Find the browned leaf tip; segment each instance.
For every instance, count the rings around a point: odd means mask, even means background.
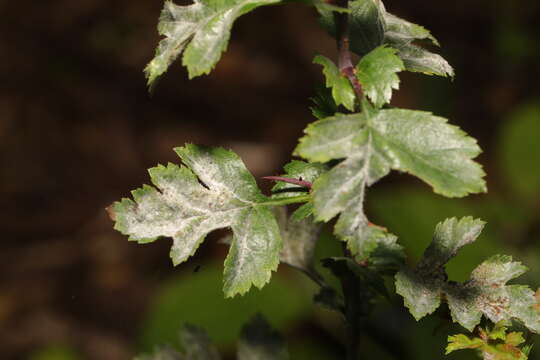
[[[107,207],[106,206],[105,210],[108,214],[109,218],[113,221],[116,221],[116,213],[114,211],[113,205],[111,205]]]

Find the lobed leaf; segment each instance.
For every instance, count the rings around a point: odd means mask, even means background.
[[[233,23],[240,16],[261,6],[275,4],[280,0],[225,0],[221,1],[203,0],[195,0],[193,4],[184,6],[176,5],[170,1],[166,1],[160,16],[158,27],[159,34],[165,36],[158,45],[155,56],[145,69],[149,87],[153,84],[158,77],[165,73],[173,61],[183,52],[183,65],[187,67],[190,78],[209,73],[219,60],[222,53],[226,49]]]
[[[130,240],[145,243],[153,241],[160,237],[171,237],[173,241],[171,257],[175,265],[187,260],[193,254],[209,232],[217,229],[231,227],[233,232],[233,238],[229,253],[225,261],[224,280],[224,289],[226,296],[245,293],[252,285],[260,287],[270,280],[271,272],[277,268],[282,242],[276,220],[271,210],[262,204],[267,198],[261,194],[254,179],[237,155],[221,148],[210,148],[192,145],[174,149],[186,166],[179,166],[172,164],[165,166],[160,165],[149,170],[152,182],[156,188],[146,185],[132,192],[134,200],[124,199],[111,205],[112,218],[116,221],[115,229],[128,236]]]
[[[321,55],[315,57],[313,62],[323,66],[323,73],[326,79],[326,87],[331,88],[333,97],[337,105],[342,105],[350,111],[354,111],[355,102],[356,96],[349,80],[344,76],[341,73],[337,66],[329,59]]]
[[[480,264],[472,273],[469,281],[462,283],[448,281],[444,267],[460,248],[476,240],[484,225],[482,221],[466,217],[459,220],[452,218],[437,225],[434,238],[417,266],[412,269],[404,269],[396,274],[396,292],[403,296],[405,304],[417,320],[436,310],[440,304],[442,296],[446,298],[453,319],[471,332],[479,323],[483,315],[495,323],[517,319],[533,332],[540,332],[540,316],[534,306],[536,302],[534,292],[524,285],[505,285],[508,281],[519,276],[525,272],[526,268],[518,262],[513,262],[511,257],[498,255],[494,256]]]
[[[446,355],[457,350],[472,349],[476,350],[481,357],[485,359],[504,360],[527,360],[530,349],[530,346],[524,345],[520,348],[519,346],[525,342],[521,332],[513,332],[507,333],[507,328],[497,323],[493,329],[485,328],[478,328],[479,336],[472,337],[462,334],[453,335],[448,337],[448,344],[446,350]]]
[[[398,109],[386,110],[373,109],[366,102],[363,113],[349,115],[339,114],[313,123],[305,130],[306,136],[301,139],[294,153],[311,161],[323,162],[345,159],[329,171],[322,174],[314,183],[312,189],[314,212],[318,220],[327,221],[341,213],[335,228],[335,233],[347,242],[349,247],[353,253],[366,255],[383,243],[392,248],[395,238],[380,227],[370,225],[363,212],[363,202],[366,188],[388,174],[391,169],[407,172],[420,178],[432,186],[435,192],[448,196],[460,196],[485,191],[484,173],[479,165],[472,160],[480,151],[475,141],[457,128],[447,124],[446,120],[425,112]]]
[[[373,50],[363,57],[356,67],[356,74],[362,86],[364,92],[376,107],[381,107],[385,104],[390,102],[393,89],[399,89],[399,78],[396,74],[405,69],[402,60],[396,54],[396,50],[382,46]]]

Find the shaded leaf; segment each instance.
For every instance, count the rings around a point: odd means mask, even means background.
[[[192,325],[185,325],[180,334],[181,345],[183,347],[186,360],[219,360],[220,358],[219,354],[216,348],[212,343],[207,333],[202,329]]]
[[[343,297],[340,295],[331,287],[325,286],[327,287],[321,287],[318,293],[315,294],[313,298],[314,303],[327,309],[341,313],[343,313],[345,308]]]
[[[260,6],[278,3],[280,0],[226,0],[217,2],[209,0],[195,0],[193,4],[184,6],[176,5],[170,1],[166,1],[160,16],[158,27],[159,34],[165,37],[158,45],[154,59],[146,66],[145,71],[150,86],[155,80],[165,72],[173,61],[183,52],[183,65],[187,67],[190,78],[209,73],[221,57],[222,52],[226,49],[233,23],[240,16]]]
[[[447,76],[454,77],[454,70],[444,58],[421,47],[410,43],[390,43],[390,45],[398,50],[398,54],[408,71],[419,72],[429,75]]]
[[[435,37],[426,28],[403,19],[388,12],[384,11],[384,17],[386,25],[385,39],[393,43],[403,43],[426,39],[430,40],[435,45],[439,46],[439,43]]]
[[[338,107],[332,95],[332,90],[323,86],[319,86],[316,90],[316,95],[310,99],[313,104],[310,108],[311,112],[314,117],[318,119],[322,119],[334,115],[338,111]]]
[[[280,229],[283,242],[283,247],[280,254],[280,261],[309,273],[314,273],[313,265],[316,244],[322,228],[322,224],[315,224],[312,219],[305,219],[297,221],[287,216],[286,208],[280,207],[275,209],[276,216]]]
[[[355,0],[348,3],[349,15],[349,31],[350,45],[351,49],[361,55],[366,54],[375,48],[383,44],[385,29],[384,15],[382,1],[378,0]],[[321,16],[320,20],[321,24],[332,36],[336,37],[336,23],[332,12],[324,9],[318,9]]]
[[[313,62],[323,66],[323,73],[326,79],[326,87],[332,89],[332,95],[337,105],[342,105],[350,111],[354,111],[356,96],[349,80],[344,76],[341,73],[337,66],[329,59],[321,55],[315,57]]]
[[[413,316],[418,320],[438,308],[441,301],[441,296],[445,296],[454,321],[457,322],[470,331],[479,323],[483,314],[494,323],[517,319],[533,332],[540,332],[540,316],[534,308],[535,301],[534,292],[524,285],[505,285],[508,281],[524,273],[527,269],[518,262],[512,262],[511,256],[494,256],[480,264],[472,273],[469,281],[462,283],[448,281],[444,266],[462,247],[476,240],[484,225],[482,221],[466,217],[459,220],[452,218],[437,225],[433,241],[427,249],[418,265],[413,269],[404,269],[396,275],[396,292],[404,297],[404,301]]]
[[[162,236],[173,237],[171,257],[175,265],[184,261],[194,253],[207,234],[216,229],[231,227],[234,235],[229,253],[225,261],[224,282],[224,291],[227,296],[245,293],[252,284],[260,288],[270,279],[271,272],[277,268],[282,241],[277,223],[271,209],[261,205],[267,198],[262,195],[254,179],[237,155],[232,152],[219,148],[210,148],[192,145],[174,149],[188,167],[169,164],[165,167],[161,165],[149,170],[152,182],[157,188],[146,185],[132,192],[134,200],[124,198],[112,205],[112,214],[116,222],[115,229],[129,236],[130,240],[142,243],[151,242]]]
[[[399,89],[399,78],[396,74],[405,69],[402,61],[396,54],[396,50],[382,46],[373,50],[362,58],[356,67],[356,74],[362,86],[364,92],[376,107],[380,107],[385,104],[390,102],[393,89]]]
[[[412,43],[417,40],[429,40],[434,44],[439,46],[438,42],[427,29],[423,27],[405,20],[385,11],[384,12],[384,17],[386,25],[386,29],[384,43],[396,48],[399,56],[402,60],[407,70],[431,75],[448,76],[454,76],[454,70],[442,56],[431,52],[418,45]]]
[[[285,360],[289,358],[288,352],[283,339],[279,333],[272,329],[268,323],[261,315],[257,315],[247,324],[242,329],[238,346],[237,360]]]

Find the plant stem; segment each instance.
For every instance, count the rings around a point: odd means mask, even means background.
[[[338,66],[341,73],[349,79],[358,100],[361,101],[363,94],[361,85],[355,73],[355,69],[352,62],[350,49],[349,30],[349,13],[339,13],[335,12],[334,17],[336,25],[336,36],[338,53]],[[336,5],[341,7],[348,8],[348,0],[338,0]]]
[[[309,189],[313,186],[311,182],[300,179],[296,179],[292,178],[277,176],[264,176],[263,179],[275,181],[279,181],[293,184],[308,188]]]
[[[270,199],[266,201],[257,204],[268,206],[280,206],[284,205],[300,203],[304,203],[310,201],[311,197],[310,195],[303,195],[299,196],[291,197],[280,199]]]
[[[340,278],[341,284],[344,296],[345,306],[345,313],[347,332],[347,360],[358,360],[359,356],[359,345],[360,335],[362,332],[362,321],[366,313],[364,306],[366,300],[362,293],[360,279],[350,272],[349,272]],[[343,246],[343,252],[346,257],[352,258],[352,256],[345,246]]]

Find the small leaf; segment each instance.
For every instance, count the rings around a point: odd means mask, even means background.
[[[448,76],[453,77],[454,75],[454,70],[444,58],[421,47],[410,43],[402,44],[394,44],[390,43],[390,45],[398,50],[398,54],[408,71],[419,72],[428,75]]]
[[[194,360],[219,360],[220,358],[219,354],[216,348],[212,343],[207,333],[202,329],[192,325],[185,325],[180,334],[181,344],[184,350],[185,359]]]
[[[389,45],[397,49],[399,57],[402,59],[406,69],[410,71],[419,72],[429,75],[449,76],[453,77],[455,73],[453,69],[444,58],[412,43],[416,40],[421,40],[428,39],[435,45],[439,46],[438,42],[431,34],[428,30],[423,27],[407,21],[385,11],[384,15],[386,26],[385,38],[384,43]]]
[[[510,332],[506,337],[506,343],[515,346],[517,346],[525,342],[525,338],[524,340],[523,335],[521,332]]]
[[[168,164],[167,167],[160,165],[149,170],[152,181],[157,188],[146,185],[132,192],[134,200],[124,199],[113,204],[112,211],[116,222],[115,229],[129,236],[131,240],[141,243],[151,242],[162,236],[173,237],[171,257],[175,265],[184,261],[194,253],[207,234],[216,229],[231,227],[234,235],[228,256],[225,261],[224,282],[224,289],[226,296],[245,293],[252,284],[260,288],[269,281],[272,271],[276,269],[279,261],[278,255],[282,245],[277,223],[270,209],[261,205],[267,198],[261,194],[254,179],[236,154],[220,148],[210,148],[193,145],[189,145],[175,149],[187,167]]]
[[[470,338],[463,334],[461,334],[450,336],[448,338],[448,344],[446,348],[446,356],[452,352],[457,350],[468,349],[476,349],[482,347],[485,343],[479,338]]]
[[[385,104],[390,102],[393,89],[399,89],[399,78],[396,74],[405,69],[402,61],[396,54],[396,50],[382,46],[373,50],[361,59],[356,68],[356,74],[362,86],[364,92],[377,108]]]
[[[279,206],[275,211],[284,245],[280,255],[280,261],[303,271],[313,273],[313,263],[316,244],[319,237],[322,226],[321,224],[315,224],[311,219],[304,219],[300,221],[296,221],[287,216],[286,208]]]
[[[332,95],[332,90],[323,86],[318,86],[316,90],[316,95],[310,99],[314,105],[310,107],[313,116],[318,119],[322,119],[334,115],[338,111],[338,107]]]
[[[345,76],[343,76],[335,64],[329,59],[321,55],[315,57],[313,62],[323,66],[323,73],[326,79],[326,87],[331,88],[332,90],[332,95],[337,105],[342,105],[350,111],[354,111],[355,100],[356,98],[354,91],[350,82]]]
[[[237,360],[285,360],[289,358],[288,352],[283,339],[280,334],[273,330],[265,319],[261,315],[257,315],[247,324],[242,329],[238,346]]]
[[[419,25],[410,22],[385,11],[384,15],[386,26],[385,39],[393,43],[400,43],[411,42],[415,40],[429,39],[434,45],[440,46],[437,40],[430,32],[430,31]]]
[[[166,37],[158,45],[154,59],[146,66],[145,71],[150,87],[155,80],[165,72],[173,61],[184,51],[183,65],[187,67],[190,78],[209,73],[218,61],[222,53],[226,49],[233,23],[240,16],[260,6],[276,4],[280,0],[226,0],[217,2],[209,0],[195,0],[193,4],[185,6],[176,5],[170,1],[166,1],[160,16],[158,27],[159,34]]]

